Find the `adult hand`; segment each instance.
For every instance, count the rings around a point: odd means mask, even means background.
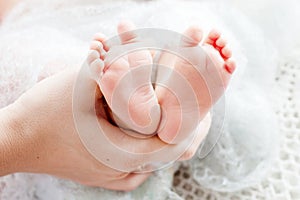
[[[0,129],[0,138],[1,162],[0,175],[4,175],[17,172],[44,173],[54,175],[59,177],[73,180],[86,185],[95,186],[118,190],[130,190],[134,189],[148,178],[150,174],[131,174],[118,171],[110,168],[102,164],[93,157],[89,153],[82,144],[77,133],[73,120],[72,107],[72,99],[73,85],[77,76],[77,72],[67,70],[42,81],[25,93],[13,104],[8,107],[1,110],[0,115],[1,120]],[[92,81],[87,79],[85,86],[91,90],[83,91],[89,93],[94,93],[96,89],[96,85]],[[82,111],[82,115],[91,115],[94,113]],[[98,114],[103,115],[101,107]],[[98,98],[101,98],[101,94],[98,90]]]
[[[73,88],[77,78],[78,70],[67,70],[42,81],[25,93],[13,104],[1,110],[0,111],[0,148],[1,152],[0,157],[0,175],[4,175],[17,172],[45,173],[72,180],[90,186],[97,186],[110,189],[127,191],[135,189],[149,177],[150,173],[139,174],[124,172],[110,168],[100,162],[91,155],[81,142],[74,123],[72,107]],[[82,95],[95,94],[95,105],[82,105],[81,115],[87,118],[96,116],[94,109],[97,106],[97,116],[101,124],[105,126],[105,130],[112,141],[120,147],[134,152],[143,153],[159,149],[167,145],[157,137],[142,140],[125,134],[118,128],[108,123],[105,116],[101,102],[102,95],[95,81],[87,74],[82,81]],[[191,158],[196,151],[205,134],[199,133],[193,143],[181,157],[182,160]],[[143,164],[144,160],[135,160],[125,159],[127,163],[134,163],[138,166]],[[170,152],[174,146],[170,146]],[[103,154],[109,154],[109,152],[103,152]],[[205,131],[208,131],[208,125]],[[160,160],[164,162],[167,160]]]

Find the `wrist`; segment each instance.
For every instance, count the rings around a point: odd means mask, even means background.
[[[1,151],[0,158],[0,176],[12,173],[13,163],[13,159],[15,158],[12,158],[13,154],[12,149],[13,134],[14,125],[12,125],[13,120],[11,120],[12,113],[11,112],[11,106],[7,106],[9,107],[3,108],[0,111],[0,153]]]
[[[11,173],[20,172],[25,172],[30,171],[29,169],[33,167],[34,163],[34,153],[38,146],[36,142],[36,138],[34,133],[34,129],[30,129],[28,120],[29,116],[24,118],[21,113],[14,104],[0,110],[0,148],[1,152],[0,159],[0,176],[6,175]]]

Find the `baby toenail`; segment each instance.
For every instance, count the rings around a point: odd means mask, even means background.
[[[235,72],[235,67],[231,67],[227,65],[225,65],[225,68],[228,73],[233,74],[234,70]]]

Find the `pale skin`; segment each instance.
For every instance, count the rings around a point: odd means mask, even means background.
[[[0,151],[0,176],[18,172],[44,173],[72,180],[90,186],[96,186],[116,190],[130,191],[136,188],[148,178],[151,174],[134,174],[121,172],[110,168],[102,164],[89,154],[81,142],[75,128],[72,113],[72,88],[77,75],[77,70],[67,70],[42,81],[20,97],[14,104],[0,110]],[[152,137],[146,140],[140,140],[126,135],[119,129],[106,122],[100,102],[102,95],[96,83],[91,77],[87,76],[84,85],[84,92],[96,93],[96,103],[98,106],[98,114],[99,122],[113,130],[114,134],[109,137],[122,148],[142,153],[145,152],[153,151],[167,145],[157,137]],[[200,133],[188,150],[181,156],[181,160],[186,160],[191,158],[195,153],[205,134]],[[89,117],[93,116],[94,112],[90,111],[90,105],[86,105],[82,107],[82,115]],[[135,161],[131,161],[139,164],[143,164]],[[209,126],[205,129],[208,130]]]
[[[136,67],[147,65],[151,66],[152,62],[152,53],[146,50],[133,52],[118,59],[113,63],[108,66],[105,65],[106,61],[105,55],[110,52],[111,45],[106,43],[105,35],[98,33],[91,45],[91,68],[97,72],[102,77],[98,81],[102,91],[108,103],[117,116],[124,122],[126,128],[130,128],[145,135],[150,135],[155,131],[159,138],[166,143],[175,144],[179,143],[189,135],[192,131],[192,127],[189,123],[189,119],[183,119],[181,113],[185,113],[188,117],[192,115],[191,111],[195,110],[192,105],[188,105],[184,108],[182,108],[175,96],[167,87],[162,87],[158,85],[154,90],[150,81],[151,71],[146,68],[139,74],[134,74],[125,82],[119,83],[126,74],[130,74]],[[190,63],[172,54],[164,52],[160,57],[159,64],[169,66],[184,77],[190,84],[197,99],[199,114],[199,122],[205,117],[211,108],[224,93],[229,83],[232,74],[236,68],[235,63],[231,58],[232,56],[231,50],[227,47],[227,42],[218,31],[212,30],[207,37],[203,39],[203,34],[201,29],[195,26],[190,26],[184,33],[185,36],[179,45],[183,52],[188,55],[194,64],[199,64],[195,67]],[[121,45],[125,45],[139,42],[140,38],[133,31],[136,27],[129,21],[124,21],[119,24],[118,29],[121,41]],[[128,98],[117,97],[119,104],[123,106],[121,110],[115,110],[112,101],[114,94],[120,92],[115,89],[121,85],[127,84],[127,88],[138,88],[138,90],[132,90],[132,96]],[[186,96],[183,102],[189,102],[192,96]],[[176,84],[178,80],[172,81],[172,75],[168,84]],[[141,78],[148,84],[140,87]],[[129,108],[130,118],[123,113]],[[200,52],[196,48],[203,41],[200,47],[204,50]],[[183,128],[186,122],[186,129],[179,130],[180,124]],[[157,105],[161,107],[161,110],[156,110]]]
[[[18,172],[44,173],[72,180],[90,186],[96,186],[116,190],[130,191],[136,188],[148,178],[151,174],[140,174],[126,173],[112,169],[102,164],[93,157],[89,153],[82,144],[77,134],[74,124],[72,112],[72,90],[78,71],[74,69],[65,71],[44,80],[39,83],[19,98],[16,102],[9,106],[0,110],[0,176]],[[114,133],[110,135],[111,139],[117,143],[120,147],[140,153],[153,151],[166,145],[167,139],[160,135],[152,137],[146,140],[142,140],[126,135],[119,129],[106,122],[106,118],[100,100],[103,96],[95,80],[93,78],[87,75],[83,85],[85,89],[83,92],[96,94],[95,104],[97,108],[99,122],[111,129]],[[210,125],[210,121],[208,117],[202,133],[198,133],[192,144],[181,157],[180,160],[186,160],[192,158],[206,134]],[[82,115],[89,117],[95,114],[89,110],[90,105],[86,105],[82,107]],[[163,99],[162,94],[161,96],[155,91],[159,99]]]

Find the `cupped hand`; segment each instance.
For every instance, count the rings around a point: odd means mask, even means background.
[[[7,150],[13,152],[9,155],[14,156],[15,162],[8,171],[11,173],[18,172],[23,172],[44,173],[72,180],[90,186],[96,186],[116,190],[122,190],[127,191],[135,189],[149,177],[151,173],[144,173],[138,174],[114,169],[100,162],[91,155],[89,151],[83,144],[79,136],[74,122],[72,102],[73,102],[73,89],[79,73],[79,69],[74,69],[61,72],[40,82],[25,93],[13,104],[8,108],[12,120],[11,123],[16,131],[9,135],[9,140]],[[85,118],[97,117],[99,122],[104,129],[105,133],[112,142],[119,147],[129,151],[141,154],[146,154],[165,147],[169,149],[169,155],[176,147],[176,145],[169,145],[163,142],[156,136],[146,139],[141,139],[135,138],[123,133],[119,128],[112,125],[107,121],[102,102],[102,95],[93,77],[89,72],[82,76],[80,91],[83,96],[95,95],[95,104],[91,105],[83,103],[78,113]],[[161,157],[161,159],[145,155],[144,159],[126,158],[119,158],[124,160],[124,167],[130,163],[130,167],[137,167],[143,165],[147,159],[147,163],[156,162],[170,162],[167,155]],[[188,148],[181,149],[183,153],[179,159],[183,160],[191,158],[195,153],[205,134],[199,133]],[[202,130],[207,132],[210,119],[206,119],[208,123],[204,123]],[[112,152],[103,152],[101,153],[109,155]],[[100,145],[104,141],[98,141]]]

